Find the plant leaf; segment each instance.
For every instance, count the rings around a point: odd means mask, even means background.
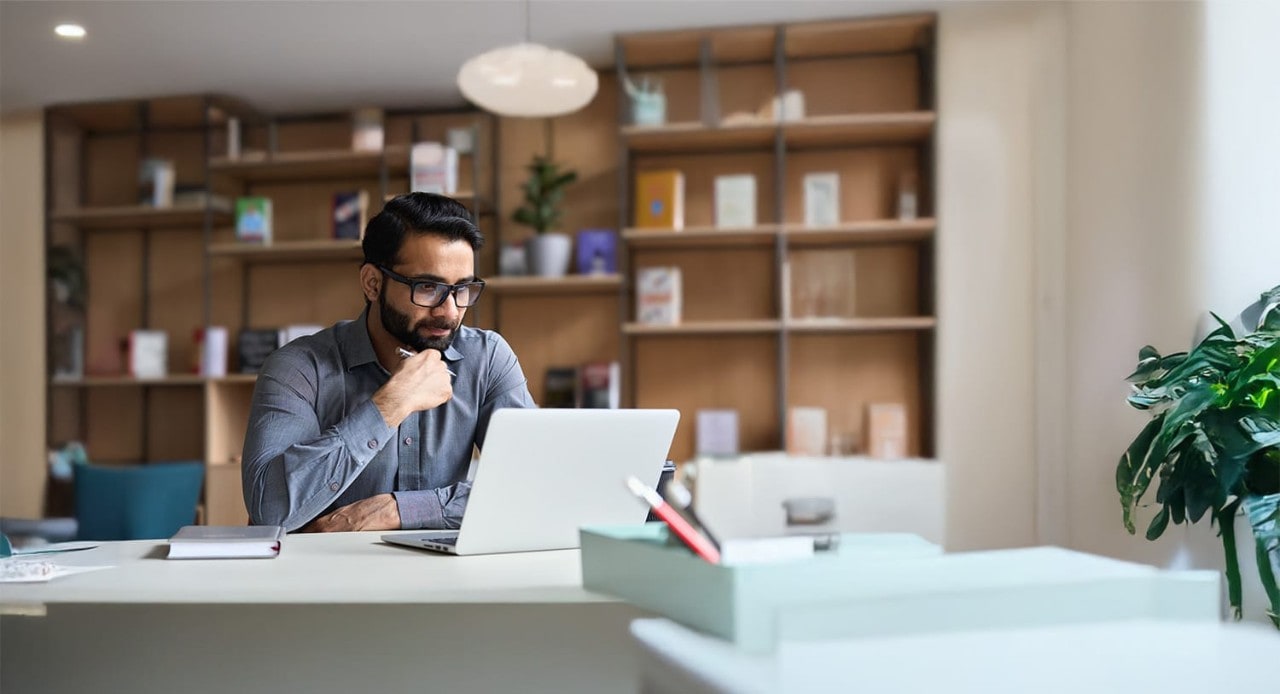
[[[1119,460],[1116,471],[1116,483],[1122,506],[1124,527],[1133,535],[1136,531],[1133,520],[1134,508],[1149,486],[1156,467],[1164,461],[1155,461],[1155,467],[1150,460],[1150,451],[1165,419],[1163,414],[1152,419],[1142,430]]]
[[[1249,523],[1254,535],[1259,576],[1270,603],[1269,615],[1280,629],[1280,584],[1277,580],[1277,574],[1280,574],[1280,494],[1244,498],[1243,503]]]
[[[1169,510],[1168,506],[1163,506],[1160,510],[1153,518],[1146,532],[1146,539],[1153,541],[1159,538],[1164,532],[1168,524],[1169,518]]]
[[[1239,620],[1242,614],[1241,581],[1240,571],[1236,549],[1236,541],[1234,529],[1234,518],[1242,500],[1237,498],[1216,513],[1216,519],[1218,523],[1224,549],[1225,571],[1227,580],[1229,601],[1232,609],[1232,615],[1235,620]]]

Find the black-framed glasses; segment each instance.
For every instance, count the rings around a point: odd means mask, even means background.
[[[443,304],[451,293],[458,308],[467,308],[473,306],[478,300],[485,286],[485,282],[480,278],[457,284],[450,284],[427,280],[416,280],[401,275],[381,265],[374,266],[391,279],[406,285],[410,288],[410,301],[416,305],[427,308],[436,308]]]

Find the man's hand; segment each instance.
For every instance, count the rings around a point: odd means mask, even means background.
[[[303,528],[303,532],[340,532],[370,530],[400,530],[401,522],[398,507],[393,495],[386,492],[342,507],[327,515],[319,517]]]
[[[434,349],[428,349],[403,360],[391,376],[390,380],[374,393],[372,400],[389,426],[395,428],[413,412],[434,409],[451,399],[453,393],[451,377],[439,351]]]

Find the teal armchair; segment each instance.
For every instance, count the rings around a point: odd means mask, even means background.
[[[113,466],[78,464],[74,466],[75,514],[77,522],[77,539],[97,541],[168,538],[180,528],[194,522],[204,476],[204,465],[199,462],[156,462],[143,465]]]

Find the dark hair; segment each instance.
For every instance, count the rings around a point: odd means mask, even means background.
[[[449,197],[431,193],[415,192],[397,196],[386,203],[382,210],[368,222],[362,245],[365,263],[389,267],[394,266],[407,233],[434,234],[450,239],[468,242],[475,251],[483,247],[484,239],[470,212],[464,205]]]

